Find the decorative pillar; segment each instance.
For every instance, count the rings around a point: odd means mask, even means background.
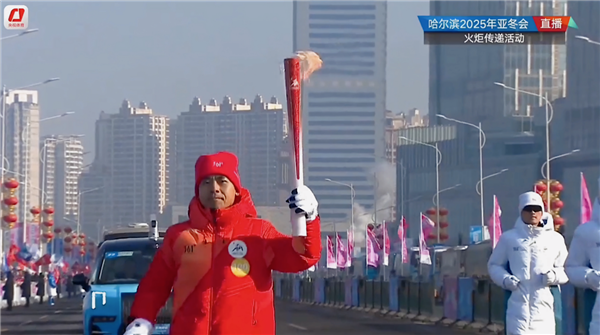
[[[544,180],[539,180],[534,186],[534,191],[539,194],[542,198],[546,211],[552,215],[554,223],[554,230],[562,234],[564,229],[563,228],[565,224],[565,220],[560,216],[560,212],[565,204],[560,200],[560,195],[563,190],[563,185],[559,181],[555,180],[550,180],[548,186],[548,181]],[[548,196],[548,192],[550,192],[550,204],[547,203]]]
[[[55,236],[53,232],[54,222],[53,218],[54,212],[55,212],[53,207],[49,206],[43,210],[44,219],[43,222],[44,230],[43,228],[43,233],[42,235],[44,239],[44,243],[49,244],[51,244]],[[49,253],[52,250],[48,250]]]

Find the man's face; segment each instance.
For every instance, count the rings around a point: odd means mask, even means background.
[[[211,176],[204,179],[199,186],[199,196],[201,204],[208,209],[222,209],[230,207],[234,203],[236,195],[236,191],[232,182],[226,176]]]
[[[538,226],[541,221],[543,213],[543,211],[542,207],[535,205],[531,205],[524,207],[521,213],[521,217],[524,223],[531,225]]]

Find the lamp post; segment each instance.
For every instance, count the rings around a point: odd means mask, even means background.
[[[469,126],[474,128],[478,130],[479,144],[479,174],[480,178],[479,182],[481,186],[480,199],[480,204],[481,224],[482,228],[485,224],[484,211],[484,203],[483,180],[483,149],[485,145],[486,141],[486,137],[485,133],[482,129],[481,121],[476,125],[468,122],[462,121],[444,116],[445,115],[438,114],[437,116],[446,120]]]
[[[510,169],[503,169],[498,172],[491,174],[482,178],[481,181],[476,184],[475,188],[478,195],[481,195],[480,185],[482,185],[482,181],[499,175],[509,170]]]
[[[579,39],[591,44],[596,45],[600,45],[600,42],[592,40],[589,37],[578,35],[574,37],[578,39]]]
[[[7,36],[0,38],[0,41],[2,41],[19,37],[33,33],[37,32],[40,30],[36,28],[32,28],[34,29],[27,29],[20,33]]]
[[[22,145],[25,150],[25,155],[24,164],[28,166],[24,166],[24,172],[25,184],[23,190],[23,195],[22,199],[23,205],[23,243],[25,246],[27,239],[27,209],[29,204],[28,201],[29,200],[28,193],[29,163],[29,142],[31,122],[28,120],[21,134]],[[75,112],[68,112],[52,116],[38,120],[37,123],[38,123],[64,117],[72,114]]]
[[[439,208],[439,203],[438,205],[439,198],[439,194],[457,188],[461,186],[461,184],[456,184],[456,185],[446,188],[445,188],[441,190],[432,197],[432,202],[435,207]],[[438,195],[437,197],[435,196]]]
[[[59,78],[51,78],[39,82],[23,86],[18,87],[13,89],[7,89],[5,85],[2,88],[2,125],[1,123],[2,131],[2,136],[0,146],[0,157],[2,157],[2,161],[0,164],[0,180],[4,180],[5,164],[8,160],[6,156],[6,97],[13,91],[22,90],[35,87],[45,85],[61,79]],[[4,254],[4,230],[3,225],[0,225],[0,259]],[[0,206],[0,217],[4,217],[3,206]],[[19,36],[22,36],[23,33],[20,33]]]
[[[439,195],[440,191],[439,186],[439,168],[442,161],[442,154],[438,147],[437,141],[434,145],[428,143],[417,141],[402,136],[398,138],[405,141],[430,147],[435,149],[436,153],[436,194],[435,194],[437,206],[436,205],[437,217],[437,221],[439,225],[439,219],[440,215],[439,210],[440,210],[439,205]],[[437,243],[440,244],[440,231],[438,228],[437,233]]]
[[[546,164],[545,162],[546,170],[547,184],[549,184],[550,178],[550,136],[549,132],[550,124],[553,118],[554,112],[553,107],[547,96],[547,92],[543,94],[540,94],[522,90],[517,88],[508,86],[502,83],[494,82],[494,84],[509,90],[528,95],[537,97],[541,99],[545,102],[545,117],[546,121],[545,126],[546,156]],[[550,192],[547,192],[547,200],[548,208],[550,205]]]
[[[580,151],[580,149],[575,149],[571,151],[566,153],[555,156],[549,159],[548,161],[543,163],[541,167],[541,172],[542,178],[547,180],[548,181],[549,179],[545,173],[545,168],[547,168],[548,163],[554,160],[568,156],[569,156],[576,153]]]
[[[342,186],[348,187],[350,189],[351,211],[350,217],[351,221],[350,226],[350,230],[352,234],[353,239],[354,237],[355,230],[354,223],[354,212],[355,194],[355,190],[353,184],[348,184],[336,181],[326,177],[325,181]],[[337,246],[337,242],[336,240],[336,244]]]

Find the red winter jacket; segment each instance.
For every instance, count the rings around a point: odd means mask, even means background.
[[[140,283],[131,312],[131,318],[141,318],[154,322],[158,313],[173,291],[173,318],[170,330],[170,335],[275,334],[272,270],[289,273],[297,273],[308,269],[320,259],[321,245],[319,217],[307,225],[307,237],[291,237],[279,233],[270,222],[258,218],[248,190],[243,189],[239,201],[229,208],[212,212],[202,207],[196,197],[191,201],[189,209],[190,220],[170,227],[146,275]]]

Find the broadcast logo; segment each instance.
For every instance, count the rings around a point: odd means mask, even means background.
[[[4,8],[4,27],[8,30],[24,30],[28,28],[29,12],[27,6],[21,5],[9,5]]]

